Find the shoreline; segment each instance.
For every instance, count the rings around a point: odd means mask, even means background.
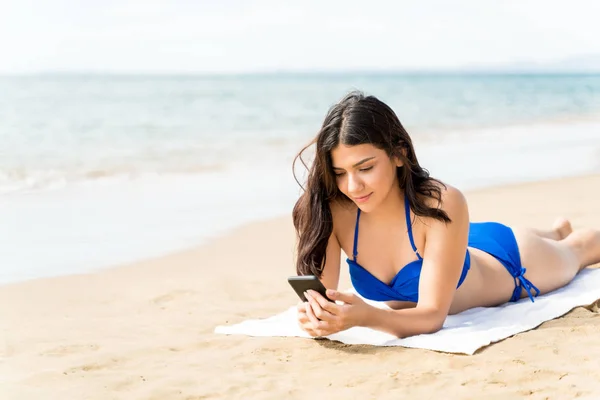
[[[291,212],[265,217],[258,220],[241,223],[223,231],[217,232],[193,245],[152,256],[143,257],[130,261],[113,264],[78,273],[74,273],[37,277],[29,279],[4,283],[0,283],[0,290],[7,287],[36,282],[72,277],[83,277],[96,275],[125,268],[135,267],[139,264],[154,263],[172,257],[176,258],[208,248],[214,244],[236,236],[241,232],[252,231],[264,225],[269,225],[273,224],[279,226],[286,221],[290,223],[290,228],[294,229],[291,223]],[[537,186],[556,185],[567,183],[577,180],[600,179],[600,173],[588,173],[590,174],[567,176],[556,178],[550,178],[542,180],[513,182],[466,190],[461,190],[468,200],[474,198],[476,203],[479,197],[485,197],[492,193],[512,192]],[[471,221],[479,220],[483,217],[477,207],[472,207],[469,200]],[[500,211],[498,215],[503,222],[514,220],[509,213],[504,213]],[[539,221],[542,226],[544,221]],[[444,182],[451,185],[451,182]]]

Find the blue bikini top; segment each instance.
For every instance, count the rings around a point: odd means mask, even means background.
[[[405,213],[409,239],[412,247],[418,259],[411,262],[399,270],[396,275],[388,285],[374,276],[357,262],[357,249],[358,241],[359,221],[361,212],[360,207],[357,211],[353,250],[353,259],[347,259],[351,281],[356,291],[365,298],[376,301],[403,301],[418,302],[418,296],[419,280],[423,262],[423,258],[420,255],[415,245],[412,232],[412,226],[410,216],[410,204],[407,196],[405,196]],[[470,267],[470,258],[467,250],[462,273],[457,288],[461,285],[465,278]]]

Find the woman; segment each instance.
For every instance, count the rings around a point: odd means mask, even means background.
[[[327,299],[314,291],[305,294],[308,301],[298,305],[298,320],[301,327],[312,336],[325,336],[356,326],[365,326],[401,337],[436,332],[442,328],[446,316],[475,307],[497,305],[527,297],[534,301],[535,296],[553,291],[569,283],[580,270],[600,261],[600,230],[572,230],[568,220],[558,219],[550,231],[515,230],[498,223],[470,223],[467,202],[459,190],[431,177],[419,164],[410,138],[393,111],[385,104],[374,97],[352,92],[330,109],[317,136],[308,147],[314,144],[316,152],[304,192],[294,207],[293,220],[298,235],[297,274],[317,276],[327,289]],[[353,286],[364,298],[386,302],[392,309],[380,309],[367,304],[358,296],[337,291],[340,269],[341,249],[350,256],[347,261]]]

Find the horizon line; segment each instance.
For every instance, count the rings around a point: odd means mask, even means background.
[[[566,68],[559,69],[543,68],[444,68],[369,68],[343,69],[339,68],[323,69],[274,69],[238,71],[140,71],[114,70],[47,70],[18,72],[8,71],[0,71],[0,77],[70,76],[136,76],[163,77],[174,76],[215,77],[294,75],[314,76],[323,75],[410,75],[509,75],[600,75],[600,69]]]

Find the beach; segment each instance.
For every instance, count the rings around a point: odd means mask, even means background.
[[[357,87],[390,103],[410,134],[421,166],[467,194],[472,221],[495,220],[512,225],[549,228],[557,215],[570,218],[574,227],[600,227],[597,199],[600,192],[600,130],[599,75],[497,74],[274,74],[264,75],[214,76],[145,76],[77,75],[0,77],[0,140],[0,399],[88,399],[313,398],[343,396],[354,398],[480,398],[484,393],[493,398],[568,398],[600,395],[598,364],[593,355],[599,321],[596,307],[579,307],[565,316],[465,356],[424,350],[345,345],[330,341],[299,338],[258,338],[214,333],[215,327],[272,316],[297,303],[297,297],[285,279],[294,273],[295,236],[290,213],[301,190],[292,173],[302,182],[305,175],[299,162],[292,170],[293,157],[317,132],[328,107],[349,90]],[[343,255],[340,289],[351,287]]]
[[[401,178],[400,192],[409,194],[428,176],[451,186],[467,196],[470,222],[496,221],[515,228],[554,229],[544,240],[565,236],[571,227],[600,229],[600,48],[593,34],[600,5],[596,2],[382,2],[373,8],[357,2],[203,2],[34,2],[0,2],[1,55],[0,72],[0,400],[51,400],[348,399],[599,399],[600,264],[581,272],[566,286],[555,288],[550,281],[573,278],[553,263],[552,250],[526,232],[514,232],[522,247],[518,256],[509,230],[497,223],[470,225],[469,250],[436,242],[436,230],[408,224],[391,202],[372,202],[387,193],[383,180],[393,172],[370,145],[391,155],[406,154],[401,171],[414,173],[412,184]],[[437,332],[403,337],[357,325],[317,340],[297,326],[298,296],[287,280],[296,274],[297,237],[291,213],[306,188],[313,202],[324,196],[312,178],[323,181],[329,199],[333,182],[368,213],[381,205],[391,205],[361,220],[360,246],[354,241],[354,261],[341,251],[338,291],[353,291],[372,307],[387,308],[359,284],[371,285],[382,296],[419,300],[419,326],[406,326],[406,332],[430,331],[436,307],[457,287],[451,311]],[[457,286],[429,268],[445,255],[449,258],[436,267],[467,255]],[[361,213],[336,227],[339,241],[349,253]],[[392,279],[383,278],[369,263],[403,263]],[[512,286],[510,277],[531,296],[486,308],[520,289]],[[577,250],[598,232],[586,231],[567,240]],[[460,217],[459,195],[444,200],[446,213]],[[382,326],[376,316],[394,313],[365,308],[375,316],[362,324]],[[316,205],[307,215],[318,227],[329,222],[315,220]],[[585,263],[593,252],[575,251]],[[418,203],[405,196],[417,213],[423,214]],[[506,269],[483,256],[491,253]],[[575,261],[564,251],[563,262]]]
[[[560,318],[543,323],[540,327],[485,347],[472,356],[459,355],[398,347],[374,347],[300,338],[263,338],[214,334],[215,326],[271,316],[295,304],[298,299],[285,280],[295,273],[293,261],[295,238],[290,214],[251,222],[187,250],[87,273],[41,278],[0,286],[0,310],[2,334],[0,345],[0,398],[13,400],[42,399],[139,399],[300,398],[446,398],[539,399],[596,398],[600,396],[600,363],[595,351],[600,325],[599,306],[579,307]],[[600,174],[466,190],[472,221],[495,220],[514,226],[549,227],[557,215],[569,218],[575,228],[600,226]],[[347,271],[343,263],[340,288],[350,287]]]

